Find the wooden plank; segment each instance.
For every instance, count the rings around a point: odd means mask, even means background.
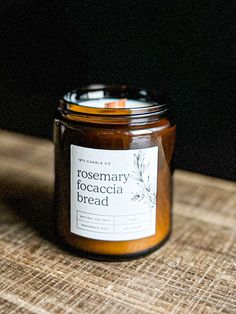
[[[163,248],[147,257],[128,262],[112,263],[97,262],[78,257],[62,250],[53,241],[53,227],[50,223],[53,199],[53,144],[47,141],[2,131],[0,131],[0,248],[1,252],[0,263],[0,313],[136,313],[236,313],[236,183],[178,170],[175,174],[174,223],[173,234],[170,240]]]

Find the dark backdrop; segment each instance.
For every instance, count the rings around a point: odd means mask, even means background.
[[[189,0],[175,1],[152,1],[148,0],[130,1],[75,1],[70,0],[64,1],[53,0],[49,1],[2,1],[0,5],[1,48],[0,53],[0,78],[1,106],[0,125],[4,128],[38,136],[51,137],[53,116],[57,99],[64,91],[86,82],[138,85],[157,88],[167,82],[175,102],[174,113],[178,128],[177,136],[176,163],[177,167],[230,179],[236,179],[235,101],[233,97],[234,49],[233,23],[235,15],[232,1],[193,1]]]

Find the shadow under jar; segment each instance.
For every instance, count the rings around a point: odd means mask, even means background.
[[[55,201],[56,227],[59,238],[66,247],[81,255],[96,259],[109,260],[125,260],[144,255],[153,251],[160,246],[168,239],[171,229],[172,183],[171,161],[175,142],[175,126],[170,116],[167,106],[167,98],[163,95],[159,95],[157,91],[124,87],[91,86],[67,93],[60,103],[54,127],[55,157]]]

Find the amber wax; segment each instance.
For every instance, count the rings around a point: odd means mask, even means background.
[[[167,97],[152,90],[118,87],[91,86],[67,93],[60,103],[54,129],[55,151],[55,201],[56,227],[59,238],[64,245],[81,255],[96,259],[111,260],[124,260],[144,255],[153,251],[164,243],[168,239],[171,229],[172,183],[171,161],[175,142],[175,126],[170,116]]]

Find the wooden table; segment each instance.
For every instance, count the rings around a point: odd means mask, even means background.
[[[164,247],[147,257],[128,262],[110,263],[93,261],[78,257],[62,250],[53,242],[54,238],[51,222],[53,191],[53,145],[47,141],[0,131],[0,247],[1,251],[0,270],[0,312],[5,314],[16,313],[125,313],[236,313],[236,183],[178,170],[175,174],[174,220],[173,235]]]

